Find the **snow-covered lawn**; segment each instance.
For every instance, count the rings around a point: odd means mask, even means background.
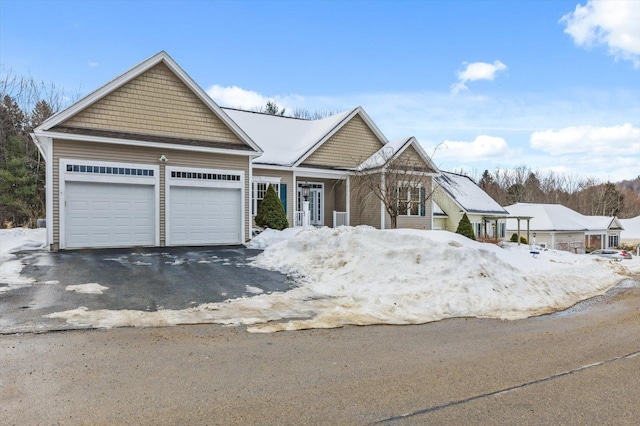
[[[46,229],[32,229],[16,228],[14,229],[6,229],[0,230],[0,283],[8,284],[5,286],[0,286],[0,293],[19,287],[31,284],[33,280],[19,276],[24,266],[12,253],[21,250],[33,250],[44,249],[46,242]]]
[[[444,231],[393,230],[382,231],[363,226],[357,227],[326,228],[303,231],[298,228],[282,232],[266,230],[248,245],[266,249],[253,260],[253,266],[279,271],[297,278],[300,286],[283,293],[263,294],[204,305],[184,310],[160,310],[155,312],[94,310],[83,308],[51,314],[49,318],[61,318],[72,324],[100,327],[173,325],[191,323],[246,324],[250,332],[268,332],[314,328],[331,328],[349,324],[361,325],[378,324],[416,324],[454,317],[518,319],[564,309],[584,299],[601,294],[632,273],[640,273],[640,259],[617,262],[591,256],[548,250],[533,258],[527,245],[507,244],[504,248],[472,241],[462,236]]]

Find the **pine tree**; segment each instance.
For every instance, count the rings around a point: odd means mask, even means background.
[[[464,213],[459,223],[456,233],[460,234],[475,241],[475,236],[472,225],[466,213]]]
[[[272,185],[269,186],[263,199],[259,206],[255,219],[255,222],[257,226],[279,230],[283,230],[289,226],[287,218],[281,201]]]

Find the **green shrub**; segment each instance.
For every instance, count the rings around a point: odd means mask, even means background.
[[[257,226],[279,230],[283,230],[289,226],[288,222],[282,203],[272,185],[269,185],[266,193],[258,209],[255,219],[255,223]]]
[[[523,244],[528,244],[528,243],[527,239],[523,236],[520,237],[520,242]]]
[[[510,239],[510,243],[511,242],[517,243],[518,241],[518,237],[517,233],[513,233]]]
[[[476,240],[472,225],[468,217],[465,212],[458,225],[456,232],[457,233],[462,235],[473,240]]]

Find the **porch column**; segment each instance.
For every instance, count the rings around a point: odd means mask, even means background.
[[[346,221],[346,225],[350,227],[350,176],[347,176],[346,181],[346,192],[345,190],[346,196],[346,215],[347,213]]]
[[[527,243],[531,244],[530,243],[530,219],[527,219]]]
[[[517,241],[518,247],[520,244],[520,237],[521,231],[520,222],[520,218],[518,218],[517,221]]]
[[[381,230],[385,230],[385,209],[384,204],[381,200],[380,203],[381,223]],[[386,185],[385,176],[384,172],[382,173],[381,174],[381,185],[383,194],[386,190]]]

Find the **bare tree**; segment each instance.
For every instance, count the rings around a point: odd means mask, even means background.
[[[410,155],[406,152],[396,157],[393,148],[388,147],[360,165],[353,175],[352,182],[356,193],[365,204],[372,199],[381,201],[391,221],[391,228],[397,228],[397,219],[400,214],[424,215],[427,210],[427,201],[431,199],[435,190],[432,178],[434,171],[420,159]]]

